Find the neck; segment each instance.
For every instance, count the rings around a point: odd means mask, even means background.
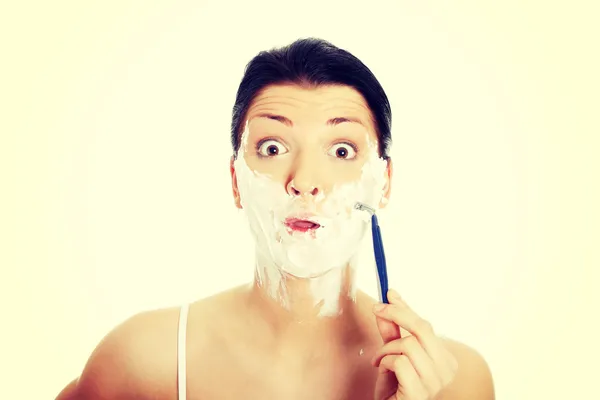
[[[316,277],[304,278],[295,277],[286,273],[259,256],[256,265],[254,281],[250,295],[251,304],[260,312],[261,316],[273,331],[273,335],[279,339],[293,341],[296,337],[303,342],[310,342],[312,338],[326,344],[328,339],[339,342],[341,337],[351,332],[352,323],[356,321],[356,292],[354,278],[354,269],[351,262],[344,267],[332,269]]]

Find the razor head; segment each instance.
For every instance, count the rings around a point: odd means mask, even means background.
[[[363,203],[359,202],[356,202],[354,208],[361,211],[366,211],[370,213],[371,215],[375,215],[376,211],[375,209]]]

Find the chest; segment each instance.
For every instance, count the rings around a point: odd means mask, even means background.
[[[211,365],[189,364],[188,369],[188,400],[228,399],[299,400],[363,400],[372,399],[377,371],[370,363],[368,358],[365,357],[348,365],[340,364],[327,367],[315,365],[314,369],[301,370],[281,367],[277,368],[264,364],[260,361],[240,358],[222,358],[220,362],[216,362]]]

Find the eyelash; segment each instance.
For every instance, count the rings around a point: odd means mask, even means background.
[[[281,140],[275,137],[265,137],[258,141],[255,146],[255,151],[259,158],[272,158],[272,156],[265,156],[260,153],[260,149],[264,143],[265,143],[272,140],[277,142],[284,146],[285,147]]]
[[[358,146],[352,143],[344,141],[340,142],[337,142],[332,145],[332,147],[338,145],[342,144],[347,145],[353,149],[355,153],[355,157],[354,157],[350,159],[345,158],[341,158],[340,160],[345,161],[352,161],[356,159],[359,155],[359,151]]]

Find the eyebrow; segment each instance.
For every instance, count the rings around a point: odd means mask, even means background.
[[[335,126],[340,124],[349,122],[350,123],[357,123],[364,126],[364,124],[359,118],[349,117],[335,117],[327,120],[326,124],[330,126]],[[256,116],[256,118],[265,118],[277,121],[282,123],[289,127],[293,127],[293,122],[288,118],[284,116],[267,113],[261,113]]]

